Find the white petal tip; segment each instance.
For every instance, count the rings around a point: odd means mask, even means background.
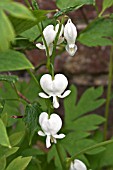
[[[49,98],[51,97],[42,92],[40,92],[39,95],[40,97],[45,98]]]

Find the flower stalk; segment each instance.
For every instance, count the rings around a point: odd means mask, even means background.
[[[92,146],[86,148],[77,153],[73,156],[72,157],[67,159],[67,163],[68,165],[72,163],[71,162],[75,160],[78,156],[85,153],[89,151],[97,148],[103,146],[113,143],[113,138],[112,140],[108,140],[103,142],[101,142]]]
[[[113,73],[113,46],[111,47],[110,56],[109,68],[108,83],[107,96],[105,110],[105,115],[106,121],[104,125],[104,140],[108,139],[107,138],[107,134],[108,122],[109,114],[110,108],[109,110],[110,105],[111,91],[112,87]]]

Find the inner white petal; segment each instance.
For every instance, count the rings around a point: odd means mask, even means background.
[[[58,100],[56,96],[53,96],[53,104],[54,108],[58,108],[59,106]]]
[[[48,149],[51,145],[50,140],[50,135],[47,135],[46,140],[46,146]]]
[[[73,56],[77,50],[77,46],[75,45],[74,44],[74,48],[69,48],[69,45],[66,45],[66,50],[69,54],[69,55]]]

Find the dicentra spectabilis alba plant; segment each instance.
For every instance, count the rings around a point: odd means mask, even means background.
[[[71,162],[70,169],[68,170],[87,170],[86,165],[81,161],[77,159],[75,159],[74,162]]]
[[[38,134],[41,136],[47,136],[46,139],[46,146],[48,149],[51,145],[51,142],[56,144],[57,142],[56,138],[57,139],[61,139],[65,137],[65,135],[63,134],[57,134],[59,130],[60,130],[62,126],[62,121],[58,114],[53,113],[49,116],[46,112],[44,112],[40,114],[39,119],[39,123],[43,131],[38,131]]]
[[[53,97],[53,106],[54,108],[58,108],[59,106],[58,98],[64,98],[69,95],[71,91],[70,90],[66,90],[65,92],[66,87],[67,89],[68,82],[67,78],[62,74],[56,74],[54,77],[54,79],[51,78],[53,77],[49,74],[44,74],[41,78],[40,80],[40,84],[45,93],[41,92],[39,94],[40,97],[44,98],[48,98]]]

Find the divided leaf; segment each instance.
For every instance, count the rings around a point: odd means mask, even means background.
[[[95,20],[88,25],[86,29],[82,32],[81,33],[78,38],[78,41],[83,44],[90,47],[93,46],[100,46],[113,45],[113,43],[111,39],[109,38],[112,37],[113,37],[113,21],[112,17],[108,18],[100,18]]]
[[[65,115],[65,124],[69,124],[69,122],[73,121],[77,118],[96,109],[99,107],[103,104],[104,104],[105,100],[106,99],[98,99],[103,93],[103,89],[102,87],[94,88],[92,87],[86,90],[81,97],[77,104],[75,104],[76,97],[77,93],[76,89],[73,85],[73,87],[71,87],[72,91],[70,95],[65,99],[64,99]]]
[[[101,116],[95,114],[91,114],[91,115],[84,116],[80,118],[76,119],[78,120],[72,121],[74,122],[66,126],[68,127],[65,128],[69,129],[67,128],[74,130],[75,128],[76,133],[84,132],[84,131],[86,132],[98,129],[98,126],[103,123],[105,122],[105,118],[104,118]]]

